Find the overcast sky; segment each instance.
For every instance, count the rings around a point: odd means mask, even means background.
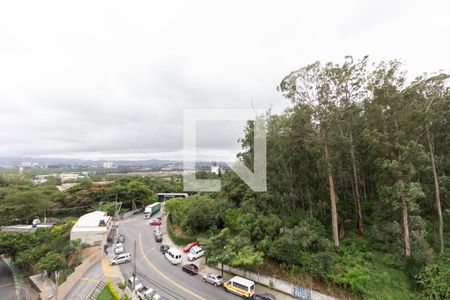
[[[401,58],[412,77],[426,71],[450,70],[450,26],[448,1],[260,1],[200,1],[178,1],[25,1],[2,1],[0,7],[0,156],[37,156],[106,159],[180,158],[182,147],[182,114],[184,108],[271,108],[277,113],[289,105],[275,89],[281,79],[291,71],[317,60],[340,62],[346,54],[358,57],[368,54],[373,61]],[[242,134],[242,123],[209,124],[201,121],[197,135],[200,157],[204,159],[229,159],[239,150],[237,140]]]

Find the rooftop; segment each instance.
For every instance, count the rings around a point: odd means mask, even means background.
[[[106,226],[99,226],[100,222],[103,220],[105,224],[107,224],[110,218],[107,214],[106,212],[98,211],[93,211],[95,212],[88,213],[80,217],[76,223],[73,227],[72,230],[81,231],[94,230],[98,228],[99,232],[103,227],[105,231],[106,230]]]

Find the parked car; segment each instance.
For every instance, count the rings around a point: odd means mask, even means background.
[[[204,255],[204,251],[201,247],[197,246],[195,246],[191,248],[190,251],[187,256],[189,261],[192,261]]]
[[[148,288],[144,286],[140,287],[139,286],[139,290],[137,290],[137,294],[138,298],[142,300],[147,299],[153,299],[154,296],[157,295],[155,291],[151,288]]]
[[[156,225],[158,226],[162,224],[162,222],[156,219],[152,219],[149,224],[150,225]]]
[[[117,243],[115,247],[115,254],[120,254],[124,252],[124,247],[122,243]]]
[[[189,274],[194,275],[198,274],[199,270],[197,266],[194,264],[185,264],[187,265],[183,265],[182,270],[183,271]]]
[[[198,241],[193,241],[195,242],[192,242],[187,245],[183,248],[183,252],[187,253],[188,252],[192,249],[191,248],[195,246],[199,246],[200,245]]]
[[[181,263],[182,257],[181,257],[182,255],[180,251],[174,248],[170,248],[165,252],[165,256],[173,265]]]
[[[154,232],[160,232],[161,230],[160,226],[155,226],[154,228]]]
[[[131,255],[128,253],[124,253],[120,254],[111,259],[111,260],[110,264],[113,265],[120,264],[128,262],[132,261],[131,260]]]
[[[125,236],[121,234],[119,234],[117,241],[119,243],[124,243],[125,241]]]
[[[171,248],[167,245],[161,245],[160,247],[160,251],[163,255],[164,254]]]
[[[158,233],[156,234],[155,235],[155,241],[158,242],[162,242],[162,235]]]
[[[142,288],[143,286],[139,279],[138,278],[138,277],[131,277],[127,279],[127,285],[132,291],[133,283],[133,279],[134,281],[135,291],[136,291]]]
[[[208,283],[212,284],[217,287],[223,285],[223,281],[224,283],[222,276],[217,274],[210,273],[204,276],[203,277],[203,281]]]
[[[273,295],[269,293],[264,293],[258,294],[258,293],[254,295],[254,300],[276,300],[276,297]]]

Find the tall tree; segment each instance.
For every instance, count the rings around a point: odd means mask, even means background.
[[[332,226],[332,233],[334,245],[338,248],[340,244],[338,226],[337,198],[333,173],[333,167],[331,161],[332,154],[330,148],[331,136],[330,132],[334,125],[333,114],[335,110],[335,105],[331,89],[330,80],[326,73],[326,71],[318,61],[291,73],[283,79],[278,88],[286,97],[296,105],[309,107],[312,112],[313,121],[318,125],[318,141],[322,145],[325,156],[325,167],[329,189]]]
[[[431,165],[433,180],[435,204],[439,226],[439,253],[444,254],[444,224],[441,201],[438,171],[435,155],[434,134],[431,132],[445,132],[445,129],[448,125],[448,119],[449,115],[448,108],[450,104],[450,90],[448,86],[448,80],[450,76],[447,74],[439,74],[429,78],[426,76],[418,77],[408,90],[408,92],[411,96],[410,98],[415,100],[418,104],[417,115],[423,125],[422,129],[418,136],[419,139],[424,136],[425,144],[428,149]]]

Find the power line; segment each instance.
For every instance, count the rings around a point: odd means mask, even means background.
[[[186,300],[189,299],[179,294],[173,290],[151,279],[146,275],[142,273],[138,272],[137,274],[144,279],[149,282],[154,286],[168,294],[172,297],[177,300]]]

